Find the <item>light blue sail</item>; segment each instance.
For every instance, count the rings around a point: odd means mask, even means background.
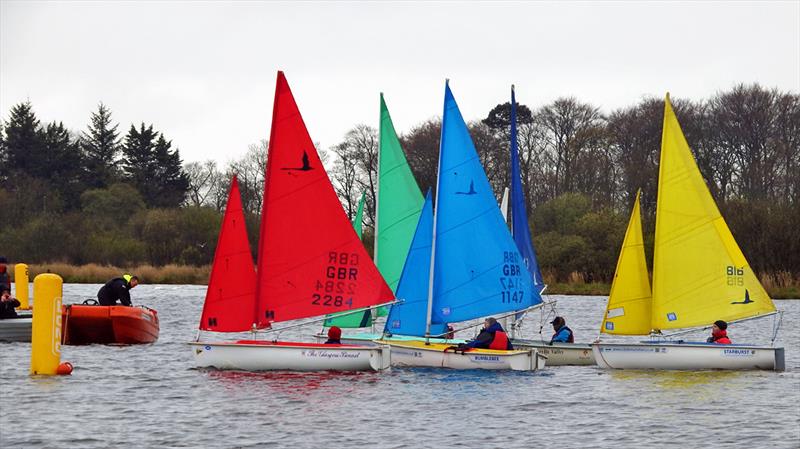
[[[465,123],[450,89],[446,84],[441,138],[435,226],[436,238],[435,243],[434,282],[431,323],[442,324],[457,322],[524,309],[543,302],[538,290],[534,288],[517,246],[508,230]]]
[[[511,124],[511,198],[512,234],[525,265],[532,278],[535,290],[540,293],[544,290],[545,286],[532,242],[521,179],[517,139],[516,107],[515,94],[512,85],[511,98],[511,114],[510,118]]]
[[[397,288],[396,297],[402,302],[391,307],[385,326],[385,333],[397,335],[425,336],[428,298],[428,292],[433,225],[433,208],[430,190],[426,196],[425,200]],[[432,325],[431,330],[431,335],[439,335],[445,332],[444,325]]]

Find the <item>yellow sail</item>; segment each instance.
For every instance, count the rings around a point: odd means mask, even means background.
[[[776,309],[750,267],[720,213],[704,181],[682,132],[667,94],[665,106],[659,176],[654,255],[652,329],[674,329],[708,325],[716,320],[736,320],[772,312]]]
[[[646,335],[650,333],[651,307],[652,297],[645,256],[642,230],[639,191],[636,198],[620,253],[611,289],[606,312],[601,327],[601,332],[610,334],[633,335]]]

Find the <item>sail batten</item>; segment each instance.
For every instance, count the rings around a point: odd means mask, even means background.
[[[653,302],[651,327],[658,330],[705,326],[718,319],[730,321],[768,313],[776,309],[747,262],[712,197],[686,141],[667,95],[665,106],[659,174],[653,276]]]

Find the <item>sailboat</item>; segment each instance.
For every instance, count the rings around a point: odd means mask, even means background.
[[[709,369],[784,369],[784,348],[769,346],[684,342],[661,335],[661,331],[673,329],[700,329],[717,320],[732,322],[775,314],[776,308],[746,260],[719,211],[703,179],[666,94],[660,160],[654,249],[653,286],[650,290],[642,236],[638,193],[624,240],[600,333],[627,335],[650,335],[656,338],[640,343],[609,343],[599,341],[591,345],[598,365],[603,368],[626,369],[665,369],[686,370]]]
[[[276,87],[260,228],[257,269],[253,266],[237,182],[233,180],[216,251],[200,325],[200,331],[240,332],[270,329],[274,323],[320,316],[330,313],[389,304],[395,297],[371,260],[343,210],[309,135],[283,73],[278,71]],[[245,370],[382,370],[390,365],[389,346],[360,346],[252,339],[220,342],[202,342],[190,342],[197,366]]]
[[[448,82],[445,87],[445,97],[440,148],[435,211],[429,194],[426,199],[397,291],[403,302],[392,307],[386,323],[386,333],[429,338],[443,335],[448,324],[529,308],[541,304],[541,298],[527,273],[523,274],[522,258],[508,230]],[[460,369],[498,369],[535,370],[543,367],[546,359],[533,350],[502,350],[476,349],[461,353],[448,351],[449,344],[418,340],[402,341],[388,339],[379,341],[393,346],[393,365],[441,367]]]
[[[534,288],[541,294],[546,288],[533,245],[529,226],[524,194],[521,179],[517,135],[516,105],[514,86],[512,84],[511,93],[510,138],[511,186],[511,211],[512,235],[521,255],[528,273],[530,274]],[[547,364],[551,366],[570,365],[591,365],[595,364],[590,344],[584,343],[551,343],[541,340],[516,338],[513,332],[516,323],[511,324],[513,347],[536,349],[541,354],[548,357]]]

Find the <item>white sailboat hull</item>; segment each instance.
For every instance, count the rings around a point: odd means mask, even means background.
[[[475,369],[533,371],[544,368],[547,358],[543,356],[533,349],[507,351],[479,350],[469,351],[465,353],[456,353],[452,351],[442,351],[449,345],[435,344],[427,346],[422,342],[390,342],[382,341],[392,346],[392,365],[400,367],[424,367],[462,369]]]
[[[629,344],[611,343],[595,343],[591,345],[598,367],[609,369],[637,369],[684,370],[722,369],[727,370],[784,370],[784,348],[741,345],[723,345],[699,343],[670,343],[646,342]]]
[[[596,365],[595,358],[591,345],[586,343],[553,343],[552,345],[547,342],[540,340],[531,340],[515,339],[511,342],[516,349],[535,349],[538,353],[547,357],[547,366],[584,365]]]
[[[285,370],[292,371],[323,371],[327,370],[350,371],[379,371],[389,368],[391,360],[390,347],[385,345],[367,346],[332,345],[255,341],[246,341],[242,342],[217,342],[213,343],[195,342],[190,343],[197,367],[249,371]]]

